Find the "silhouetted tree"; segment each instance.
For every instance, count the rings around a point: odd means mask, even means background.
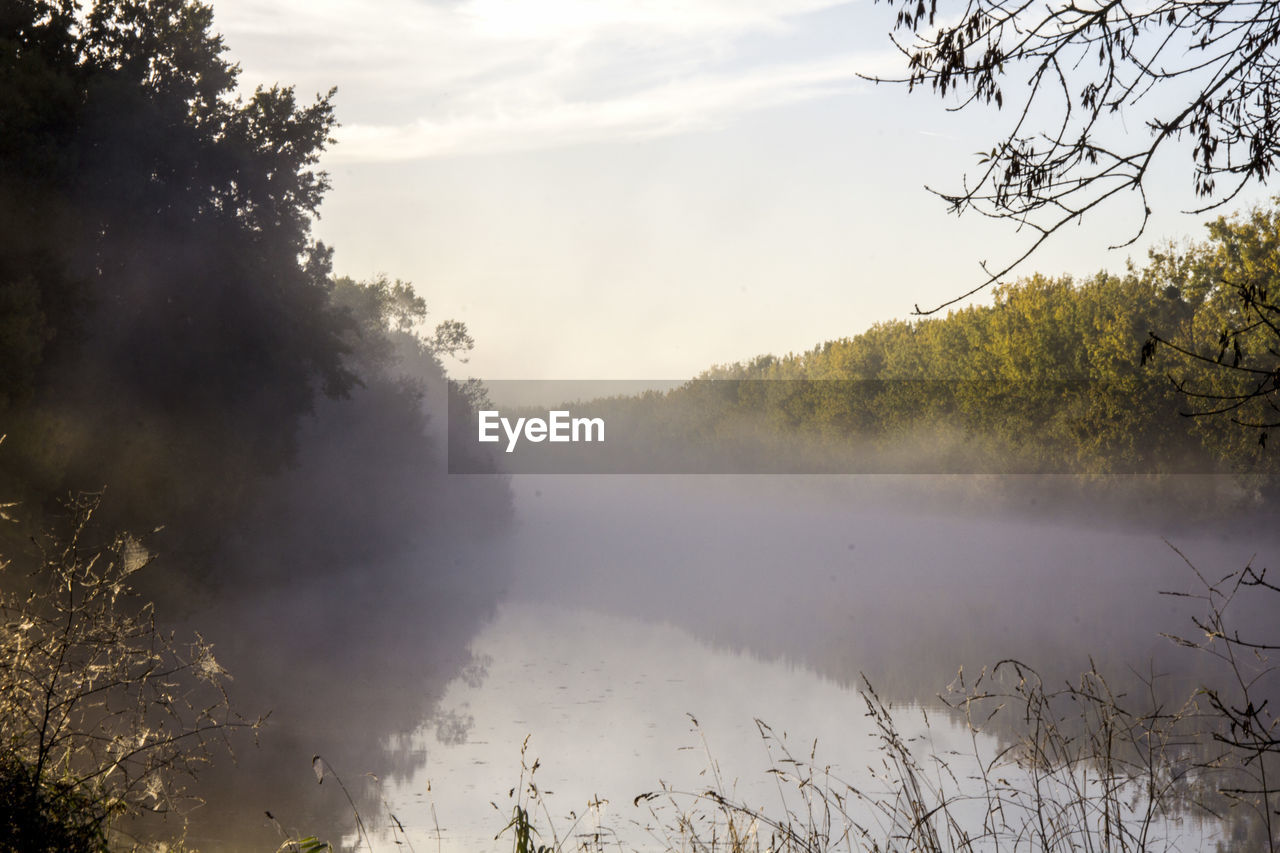
[[[5,464],[26,466],[17,479],[51,492],[105,481],[127,494],[121,505],[183,501],[174,471],[191,474],[216,458],[219,472],[278,467],[290,454],[294,426],[318,391],[341,395],[353,382],[343,362],[342,318],[329,301],[329,251],[309,237],[310,223],[328,183],[315,165],[335,123],[329,94],[302,105],[291,88],[260,88],[244,99],[236,96],[237,67],[227,59],[208,6],[187,0],[100,0],[84,10],[70,0],[14,0],[0,8],[0,308],[0,400],[15,446]]]

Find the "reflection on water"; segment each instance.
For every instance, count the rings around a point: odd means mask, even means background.
[[[428,801],[433,797],[445,850],[507,849],[510,839],[493,840],[510,811],[509,789],[519,781],[521,742],[530,735],[529,760],[542,759],[537,778],[555,818],[586,811],[584,806],[598,796],[609,800],[606,810],[614,825],[645,817],[631,800],[664,780],[676,785],[704,786],[708,757],[688,715],[695,716],[726,781],[749,799],[767,798],[771,790],[770,762],[754,720],[759,718],[804,738],[819,737],[823,755],[855,767],[872,759],[875,745],[860,696],[806,670],[707,647],[679,628],[542,604],[504,604],[495,622],[473,643],[474,652],[490,660],[484,683],[455,680],[444,693],[441,715],[418,735],[428,755],[425,770],[390,792],[388,801],[419,849],[430,849],[436,839]],[[461,716],[472,721],[465,743],[437,737]],[[807,754],[812,743],[796,741],[795,750]]]
[[[868,791],[878,790],[868,768],[882,765],[881,745],[861,694],[805,669],[707,646],[679,628],[546,604],[508,603],[472,646],[486,671],[471,670],[448,685],[437,716],[425,724],[407,747],[426,751],[426,766],[411,778],[387,787],[387,806],[403,824],[409,841],[419,850],[471,851],[511,849],[511,836],[494,837],[508,819],[513,803],[508,794],[521,778],[521,744],[529,737],[528,763],[541,762],[536,777],[558,834],[592,833],[600,822],[616,831],[628,850],[659,847],[645,826],[652,823],[646,804],[634,805],[633,798],[666,783],[677,789],[700,792],[711,785],[711,760],[736,801],[777,814],[781,793],[770,768],[780,766],[779,746],[763,740],[756,719],[765,720],[797,759],[816,755],[816,765]],[[973,774],[974,745],[991,755],[994,742],[972,736],[949,719],[910,706],[893,712],[900,731],[918,756],[943,755],[961,780]],[[1201,849],[1210,841],[1203,826],[1174,824],[1162,827],[1162,836],[1181,835],[1182,849]],[[934,779],[940,778],[938,766],[925,762]],[[598,801],[605,802],[596,814],[586,804]],[[390,834],[376,846],[391,850]],[[858,819],[873,820],[864,809]],[[548,815],[536,815],[545,828]]]
[[[240,629],[211,633],[239,684],[267,685],[263,705],[275,709],[261,749],[240,750],[239,783],[228,786],[245,805],[205,809],[212,824],[227,813],[255,817],[252,840],[228,839],[219,825],[188,834],[202,850],[269,849],[274,829],[260,817],[268,807],[291,829],[333,837],[345,831],[351,814],[335,786],[309,783],[310,756],[320,752],[353,788],[366,816],[365,770],[383,776],[391,806],[419,850],[436,850],[438,816],[440,850],[507,849],[511,838],[492,839],[512,812],[508,792],[520,779],[520,744],[530,735],[530,760],[543,760],[537,777],[563,833],[566,815],[603,796],[610,825],[623,828],[646,817],[631,801],[663,780],[691,790],[705,786],[708,756],[687,715],[695,715],[729,786],[759,805],[777,802],[768,755],[754,720],[767,720],[803,756],[818,738],[818,760],[859,783],[878,746],[861,697],[847,688],[863,671],[893,700],[928,700],[956,675],[1011,656],[1028,662],[1055,684],[1076,677],[1096,654],[1123,684],[1130,666],[1169,673],[1161,682],[1176,699],[1201,678],[1198,659],[1158,635],[1188,624],[1194,600],[1159,595],[1159,589],[1187,590],[1195,576],[1154,530],[1119,523],[1094,527],[1065,518],[1015,518],[996,512],[917,507],[876,480],[832,483],[752,478],[526,478],[513,481],[518,521],[509,537],[451,549],[424,539],[356,572],[307,576],[281,608],[280,597],[245,586],[243,606],[223,607]],[[1178,538],[1185,554],[1215,570],[1278,551],[1274,540],[1220,540],[1202,533]],[[923,752],[972,749],[966,738],[938,720]],[[917,710],[896,720],[906,734],[923,734]],[[508,602],[492,615],[505,585]]]

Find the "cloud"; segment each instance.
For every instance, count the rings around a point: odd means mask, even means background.
[[[375,162],[542,148],[666,135],[717,126],[744,112],[847,93],[858,87],[857,73],[881,62],[879,57],[857,56],[852,49],[814,50],[815,15],[850,5],[843,0],[502,0],[467,0],[429,3],[418,0],[387,0],[371,15],[369,5],[347,0],[265,2],[261,0],[223,0],[217,7],[218,23],[245,68],[246,83],[275,78],[322,91],[337,83],[342,127],[327,162]]]
[[[385,125],[357,124],[340,129],[333,161],[385,161],[551,147],[617,139],[634,139],[674,134],[715,126],[733,115],[799,101],[848,93],[858,88],[855,63],[850,60],[803,63],[753,70],[746,73],[696,77],[600,100],[564,100],[547,91],[543,99],[531,98],[505,105],[495,99],[492,110]]]
[[[567,37],[594,38],[605,32],[624,29],[634,34],[698,37],[732,34],[759,29],[775,29],[784,25],[788,18],[838,5],[840,0],[688,0],[679,3],[668,0],[541,0],[537,4],[525,0],[469,0],[457,6],[459,16],[478,32],[501,37],[561,39]]]

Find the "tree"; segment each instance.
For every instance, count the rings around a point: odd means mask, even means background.
[[[1138,195],[1141,215],[1134,233],[1123,235],[1118,245],[1130,244],[1142,234],[1151,212],[1145,193],[1156,156],[1188,139],[1192,185],[1207,210],[1227,203],[1249,184],[1268,179],[1280,149],[1280,3],[1163,0],[1134,7],[1122,3],[1055,0],[1042,6],[1004,0],[966,0],[962,10],[939,10],[937,0],[884,0],[897,8],[895,30],[911,34],[910,42],[893,38],[909,67],[899,80],[910,88],[927,87],[940,96],[956,95],[960,109],[983,103],[1013,112],[1013,127],[979,156],[979,169],[960,191],[939,193],[957,214],[969,211],[1023,223],[1037,235],[1031,247],[1015,261],[989,273],[986,281],[942,308],[999,280],[1034,252],[1052,234],[1124,192]]]
[[[968,212],[1016,221],[1036,235],[1024,253],[1000,268],[985,267],[985,281],[923,314],[932,313],[992,285],[1023,262],[1056,232],[1123,194],[1136,195],[1140,208],[1136,227],[1112,248],[1129,245],[1143,233],[1152,210],[1146,193],[1158,155],[1189,157],[1191,184],[1203,212],[1229,203],[1248,185],[1267,181],[1280,155],[1280,2],[1213,2],[1202,0],[1161,0],[1136,6],[1106,1],[1053,0],[1042,6],[1004,0],[967,0],[958,14],[938,7],[937,0],[884,0],[897,8],[895,31],[910,33],[910,40],[893,39],[907,61],[907,74],[896,82],[959,98],[958,110],[979,104],[1013,112],[1012,127],[979,156],[979,169],[956,191],[939,193],[957,214]],[[1266,430],[1280,424],[1280,293],[1276,246],[1266,243],[1267,256],[1232,254],[1219,281],[1237,303],[1210,345],[1201,340],[1180,346],[1182,356],[1217,365],[1231,388],[1224,391],[1218,379],[1206,386],[1174,378],[1200,414],[1227,414],[1242,425],[1261,429],[1259,441],[1265,444]],[[1152,330],[1141,355],[1145,363],[1160,345],[1173,346],[1171,330]],[[1232,226],[1221,220],[1210,230],[1226,246]],[[1266,230],[1254,213],[1253,237]]]
[[[1195,416],[1223,416],[1239,426],[1258,431],[1258,442],[1265,447],[1268,430],[1280,425],[1280,249],[1280,211],[1255,210],[1244,216],[1220,219],[1209,224],[1210,239],[1177,259],[1171,254],[1156,254],[1153,267],[1164,285],[1166,298],[1177,306],[1191,333],[1174,327],[1151,332],[1142,353],[1143,361],[1153,358],[1159,348],[1171,352],[1178,360],[1178,371],[1170,375],[1176,387],[1190,399]]]
[[[238,68],[227,59],[208,6],[191,0],[99,0],[82,9],[74,0],[15,0],[0,8],[0,320],[0,403],[16,450],[9,461],[28,498],[111,482],[115,506],[141,508],[140,518],[174,520],[174,509],[225,494],[234,501],[236,473],[277,468],[290,458],[295,425],[319,392],[340,396],[352,387],[353,376],[343,363],[343,319],[330,303],[330,251],[310,238],[310,225],[329,183],[315,166],[335,124],[330,93],[303,104],[289,87],[260,88],[243,99],[236,92]],[[204,490],[174,480],[173,471],[210,474]]]

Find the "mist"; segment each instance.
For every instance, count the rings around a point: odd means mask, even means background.
[[[1248,510],[1189,513],[1189,497],[1229,493],[1222,477],[1119,477],[1095,484],[1059,476],[551,475],[445,474],[446,417],[444,375],[402,347],[389,386],[368,385],[346,400],[324,402],[299,432],[297,465],[260,483],[253,511],[217,551],[217,566],[195,607],[180,607],[181,621],[211,639],[232,676],[237,708],[271,712],[255,743],[237,745],[234,766],[222,762],[198,782],[209,803],[191,815],[190,840],[205,850],[261,847],[277,837],[276,821],[291,831],[352,837],[352,806],[332,781],[316,785],[311,758],[344,780],[366,820],[379,826],[384,792],[417,782],[450,743],[466,743],[474,717],[504,713],[501,707],[450,708],[441,701],[459,677],[483,690],[487,662],[472,646],[503,606],[530,603],[553,609],[537,631],[553,639],[572,613],[592,613],[678,628],[713,648],[788,664],[856,691],[864,678],[885,697],[940,709],[949,687],[1013,658],[1037,670],[1048,684],[1068,684],[1093,667],[1121,694],[1177,700],[1224,676],[1207,656],[1175,645],[1165,634],[1191,634],[1203,602],[1164,593],[1200,594],[1205,579],[1271,563],[1280,540]],[[378,398],[412,376],[422,392],[419,415],[410,417]],[[477,798],[497,798],[519,771],[515,743],[507,766],[494,766]],[[1231,614],[1242,634],[1257,635],[1268,627],[1266,608],[1248,600]],[[608,791],[608,796],[628,800],[640,791]]]
[[[289,86],[243,88],[208,7],[193,3],[94,3],[89,10],[25,3],[0,16],[0,437],[0,593],[49,575],[51,552],[86,574],[124,533],[152,558],[113,597],[179,647],[194,640],[227,694],[230,749],[212,748],[175,808],[133,786],[121,832],[181,840],[201,851],[274,850],[284,837],[318,836],[351,846],[360,819],[385,826],[383,794],[439,769],[482,721],[513,713],[484,688],[492,665],[479,641],[498,627],[555,639],[556,654],[589,649],[570,618],[587,612],[594,632],[624,618],[636,646],[661,628],[663,648],[721,649],[831,682],[821,695],[854,698],[862,677],[892,700],[933,708],[950,683],[1017,658],[1057,685],[1095,667],[1122,693],[1161,702],[1224,678],[1213,658],[1161,636],[1193,632],[1206,584],[1277,557],[1275,456],[1228,419],[1181,419],[1184,397],[1166,380],[1180,351],[1198,365],[1183,378],[1231,398],[1233,383],[1217,384],[1224,357],[1193,357],[1238,306],[1240,293],[1222,285],[1217,243],[1154,257],[1149,267],[1082,281],[1036,277],[998,289],[994,304],[928,321],[894,321],[802,353],[719,366],[661,393],[596,400],[608,418],[636,415],[641,453],[613,449],[630,434],[611,420],[597,458],[579,446],[520,465],[475,437],[477,409],[490,405],[485,384],[465,379],[472,346],[510,350],[510,339],[474,342],[464,323],[429,312],[430,290],[379,274],[362,281],[334,275],[333,250],[311,235],[330,179],[318,166],[337,123],[332,92],[304,100]],[[32,672],[8,665],[0,698],[0,795],[20,789],[36,804],[17,817],[44,820],[45,794],[63,795],[65,779],[49,777],[45,735],[59,685],[72,684],[69,704],[100,693],[92,654]],[[512,738],[509,764],[473,769],[471,797],[483,807],[519,789],[521,735]],[[118,776],[91,767],[74,803],[114,819]],[[1275,623],[1263,597],[1244,596],[1228,615],[1244,637],[1263,636]],[[101,735],[137,737],[107,709],[80,733],[90,744],[65,763],[109,761],[93,740]],[[669,726],[628,700],[593,695],[602,717]],[[1274,214],[1245,229],[1220,224],[1212,239],[1235,248],[1280,225]],[[1265,328],[1233,349],[1246,368],[1275,354]],[[44,616],[76,610],[76,585],[34,602]],[[31,621],[5,612],[0,639],[22,652]],[[152,672],[132,672],[101,694],[123,699]],[[97,509],[82,531],[70,507],[86,492]],[[750,683],[737,694],[743,714],[769,685]],[[562,724],[558,716],[507,719],[513,726]],[[1157,353],[1149,328],[1177,330]],[[767,706],[784,718],[801,690]],[[526,689],[571,689],[544,675]],[[504,608],[526,604],[525,618],[503,623]],[[1274,683],[1260,681],[1254,696],[1280,699]],[[470,707],[445,701],[463,683]],[[471,284],[476,302],[502,299]],[[523,650],[518,634],[496,647]],[[655,678],[632,696],[664,689]],[[604,791],[623,802],[640,791]]]
[[[852,685],[862,671],[889,691],[920,699],[942,691],[961,666],[972,670],[1012,656],[1041,669],[1047,678],[1067,679],[1088,668],[1090,654],[1116,667],[1189,675],[1195,660],[1158,635],[1191,630],[1192,604],[1160,592],[1195,592],[1199,582],[1186,560],[1213,579],[1248,563],[1264,567],[1275,554],[1275,535],[1231,536],[1217,529],[1176,531],[1148,520],[1096,519],[1054,496],[1053,481],[1019,480],[1016,490],[1026,502],[1041,486],[1043,506],[1017,511],[1006,498],[991,497],[988,508],[963,499],[955,477],[669,477],[523,477],[515,480],[520,555],[511,595],[602,609],[679,625],[711,641],[794,660]],[[939,494],[953,496],[951,509]]]
[[[1227,524],[1178,525],[1137,508],[1131,517],[1072,501],[1056,478],[897,477],[891,476],[512,476],[513,520],[507,532],[470,552],[496,554],[505,567],[506,585],[458,638],[482,636],[504,608],[518,607],[514,625],[531,633],[528,646],[556,649],[539,681],[522,686],[528,702],[508,705],[510,693],[485,691],[486,651],[521,649],[520,637],[489,638],[480,654],[421,674],[417,721],[401,718],[391,752],[412,762],[390,789],[420,802],[428,780],[436,793],[465,783],[468,800],[501,802],[519,775],[520,736],[567,751],[535,753],[560,783],[626,804],[642,790],[602,790],[594,779],[644,778],[651,787],[679,772],[698,778],[677,753],[650,755],[635,733],[643,726],[679,727],[682,720],[653,716],[666,704],[661,659],[643,700],[570,694],[565,702],[600,702],[601,725],[622,741],[607,745],[612,764],[595,772],[600,757],[539,698],[593,679],[585,670],[575,681],[558,674],[593,661],[591,647],[614,620],[637,647],[670,645],[665,625],[688,635],[686,642],[785,666],[830,681],[852,697],[865,677],[880,694],[908,709],[919,703],[945,719],[942,703],[962,670],[967,684],[1002,660],[1015,659],[1038,671],[1048,685],[1066,685],[1095,668],[1126,703],[1180,702],[1199,686],[1221,684],[1224,673],[1206,654],[1178,646],[1164,634],[1194,636],[1193,617],[1204,616],[1203,601],[1163,593],[1203,593],[1200,576],[1214,580],[1247,564],[1269,566],[1280,542],[1261,527],[1246,533]],[[800,743],[835,743],[855,725],[831,716],[810,731],[794,724],[813,717],[787,705],[809,694],[763,697],[769,683],[740,686],[734,710],[748,718],[760,715]],[[411,635],[368,633],[360,639],[368,657],[410,663],[420,654]],[[723,686],[707,672],[707,683],[681,685],[684,713],[719,720]],[[472,737],[477,719],[491,764],[465,772],[451,770],[450,750]],[[1263,635],[1272,622],[1263,601],[1249,599],[1232,608],[1232,623],[1246,635]],[[486,833],[442,812],[446,834]],[[415,843],[433,838],[431,829],[399,813]],[[449,704],[443,697],[464,679],[470,705]],[[406,578],[395,595],[415,599],[424,579]],[[490,743],[495,719],[518,736],[506,743]],[[343,759],[368,768],[372,753],[352,753]],[[711,730],[711,741],[737,743],[732,732]],[[593,683],[627,681],[630,675],[609,673]],[[747,753],[718,756],[728,764],[743,762]],[[543,668],[521,657],[531,676]],[[585,804],[561,800],[564,813]],[[609,719],[628,721],[626,728],[609,728]]]
[[[180,620],[211,640],[230,673],[237,709],[271,713],[254,743],[237,744],[234,766],[220,761],[198,781],[208,804],[192,813],[189,838],[203,850],[262,846],[278,836],[272,817],[290,830],[350,835],[351,807],[332,781],[316,785],[310,761],[316,755],[347,784],[366,819],[377,825],[384,786],[409,783],[430,766],[431,752],[468,739],[472,715],[502,714],[503,708],[442,706],[447,687],[461,677],[483,689],[487,663],[471,647],[504,604],[532,603],[553,608],[539,632],[553,638],[561,628],[554,613],[596,613],[678,628],[710,646],[803,668],[853,691],[865,676],[885,697],[937,707],[962,669],[968,678],[1010,657],[1036,669],[1048,683],[1069,683],[1093,665],[1123,694],[1141,695],[1150,679],[1160,697],[1180,697],[1220,676],[1207,659],[1161,635],[1190,633],[1201,602],[1162,594],[1201,592],[1195,569],[1213,579],[1245,565],[1268,566],[1280,542],[1266,530],[1247,535],[1225,524],[1178,525],[1144,510],[1099,512],[1055,478],[727,475],[713,476],[443,475],[443,447],[433,442],[422,467],[397,470],[372,460],[412,458],[408,447],[355,439],[387,435],[386,424],[358,426],[380,409],[359,396],[322,406],[299,438],[299,465],[264,482],[255,513],[219,551],[221,570]],[[491,798],[506,790],[519,770],[514,743],[509,765],[490,768]],[[1265,629],[1267,613],[1256,608],[1233,613],[1243,633]],[[1139,493],[1150,484],[1122,478],[1115,488]],[[1210,478],[1196,477],[1177,488],[1215,487]],[[608,791],[607,796],[628,800],[640,791]],[[370,502],[333,499],[364,494]]]

